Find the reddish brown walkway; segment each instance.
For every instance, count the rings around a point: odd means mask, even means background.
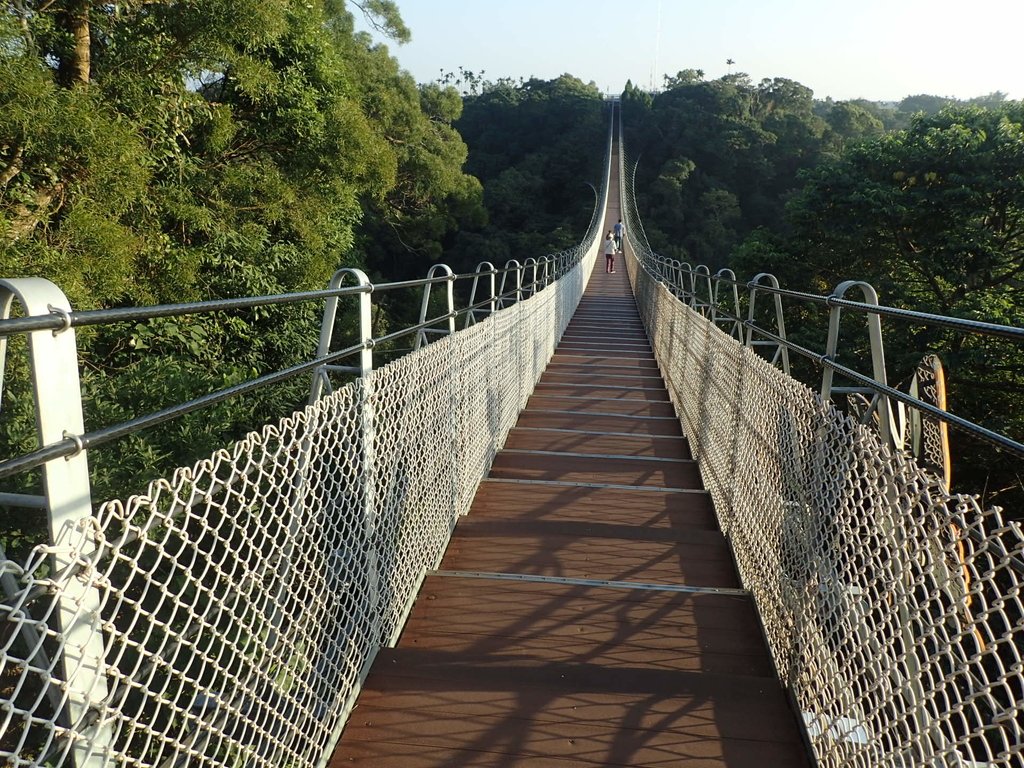
[[[730,555],[662,382],[622,270],[608,276],[599,263],[584,299],[541,382],[478,493],[470,514],[460,522],[439,571],[427,577],[398,647],[380,652],[330,765],[405,768],[572,768],[618,766],[805,768],[808,764],[793,714],[769,662],[751,600],[740,588]]]

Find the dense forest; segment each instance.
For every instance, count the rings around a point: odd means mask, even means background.
[[[466,69],[418,85],[383,43],[356,29],[354,12],[394,44],[410,37],[392,0],[220,0],[176,1],[20,0],[0,20],[0,275],[44,275],[63,287],[78,310],[319,289],[339,266],[361,266],[377,281],[417,277],[438,260],[466,272],[479,262],[542,255],[578,243],[592,216],[607,127],[603,93],[575,77],[488,81]],[[1021,325],[1024,147],[1022,107],[997,93],[966,102],[916,94],[895,105],[819,100],[800,83],[780,78],[755,83],[741,73],[707,81],[700,70],[684,70],[653,94],[627,84],[622,96],[626,143],[649,241],[659,253],[738,272],[774,271],[792,288],[821,291],[850,276],[874,282],[887,303]],[[80,332],[87,429],[95,429],[287,366],[311,352],[319,311],[305,307],[123,325]],[[202,455],[303,402],[306,386],[299,382],[260,397],[221,405],[91,454],[97,500],[140,488],[153,475]],[[1019,403],[1024,381],[1020,351],[915,330],[891,340],[894,379],[905,374],[924,350],[940,351],[950,368],[954,410],[1014,435],[1024,432]],[[33,448],[33,421],[21,353],[10,354],[0,439],[6,454]],[[984,491],[997,503],[1020,491],[1015,465],[961,444],[965,489]],[[410,295],[387,303],[377,321],[383,328],[412,318],[419,298]],[[808,319],[795,333],[823,333],[822,319]]]
[[[387,279],[405,279],[422,276],[428,264],[441,259],[459,273],[471,272],[483,260],[500,267],[512,258],[522,263],[526,258],[543,256],[578,244],[588,226],[596,204],[595,193],[603,168],[608,119],[604,96],[593,83],[587,84],[568,74],[549,81],[536,79],[487,81],[467,70],[440,77],[439,85],[462,90],[462,114],[452,124],[470,149],[464,170],[482,184],[484,217],[461,221],[459,228],[450,230],[440,243],[444,253],[430,254],[430,258],[406,248],[391,234],[380,229],[364,230],[365,252],[378,274]],[[419,306],[419,295],[407,295],[404,304],[392,308],[394,320],[411,321]]]
[[[895,105],[815,100],[809,88],[781,77],[754,83],[742,73],[707,82],[696,69],[666,79],[666,89],[652,95],[627,85],[622,98],[626,143],[635,169],[638,204],[651,245],[663,254],[716,269],[729,266],[744,280],[763,270],[777,275],[786,288],[824,294],[845,279],[865,280],[878,288],[882,304],[1015,326],[1024,325],[1024,106],[998,93],[963,102],[918,94]],[[886,353],[891,381],[907,379],[924,353],[937,352],[947,368],[951,410],[997,431],[1019,437],[1024,433],[1024,351],[1017,345],[931,328],[903,327],[886,320]],[[954,486],[1010,508],[1016,516],[1024,506],[1020,461],[954,432]],[[787,323],[798,341],[823,350],[827,317],[799,304],[787,309]],[[864,357],[857,345],[846,351],[847,359]],[[818,371],[802,372],[812,386]]]

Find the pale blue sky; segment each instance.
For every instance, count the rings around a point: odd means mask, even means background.
[[[413,41],[405,46],[388,45],[393,55],[420,82],[434,80],[442,69],[484,70],[486,78],[534,76],[548,80],[566,72],[618,93],[628,78],[645,87],[660,84],[662,75],[686,68],[703,69],[709,79],[727,73],[726,59],[736,60],[732,70],[748,73],[755,82],[766,77],[788,77],[813,89],[817,98],[894,100],[917,92],[965,98],[1000,90],[1024,100],[1023,36],[1024,0],[845,0],[631,0],[624,2],[600,0],[397,0],[402,16],[412,31]]]

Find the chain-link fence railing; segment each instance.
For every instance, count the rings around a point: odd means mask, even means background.
[[[756,600],[775,665],[803,717],[808,739],[819,765],[839,767],[1024,767],[1024,596],[1024,537],[1019,523],[1006,521],[998,509],[982,510],[973,496],[947,494],[941,480],[886,444],[875,429],[843,414],[679,299],[634,259],[627,260],[637,300],[671,395],[733,551],[743,582]],[[622,185],[628,232],[641,232],[627,178]],[[630,243],[640,258],[651,255],[640,239]]]
[[[464,329],[455,333],[450,272],[393,286],[425,285],[424,314],[428,309],[429,285],[448,283],[448,313],[415,326],[417,350],[380,368],[337,366],[340,355],[372,349],[376,341],[366,336],[349,350],[330,352],[330,332],[321,338],[321,358],[264,379],[314,372],[311,405],[150,486],[144,494],[105,503],[91,515],[83,448],[172,416],[161,412],[85,436],[77,403],[57,420],[43,414],[38,452],[0,462],[6,475],[43,465],[46,495],[0,494],[0,504],[32,505],[49,514],[54,535],[23,563],[0,556],[0,654],[0,752],[9,766],[290,767],[324,766],[378,648],[396,640],[425,572],[438,564],[458,517],[467,511],[479,483],[524,406],[579,302],[594,261],[607,191],[610,123],[604,183],[587,236],[578,248],[497,270],[487,263],[476,272]],[[77,368],[72,327],[126,318],[123,310],[76,314],[52,284],[30,279],[2,282],[5,315],[16,296],[31,317],[0,321],[0,372],[6,335],[29,332],[38,389]],[[148,316],[258,305],[288,296],[150,309]],[[366,301],[374,286],[328,289],[325,327],[332,328],[338,296],[359,295]],[[55,479],[66,461],[83,489],[77,498]],[[361,376],[328,393],[331,367]],[[232,394],[227,390],[174,408],[184,413]],[[42,364],[50,345],[63,355],[63,363]],[[50,388],[43,399],[60,404],[60,394]]]
[[[378,647],[398,634],[425,571],[437,564],[458,517],[467,510],[479,482],[526,402],[579,300],[597,248],[588,246],[575,267],[552,286],[346,385],[299,411],[126,500],[109,502],[51,546],[38,548],[31,562],[0,561],[4,582],[2,729],[7,764],[15,766],[78,765],[171,766],[322,766]],[[60,627],[72,624],[102,639],[101,670],[72,665],[63,674],[56,660],[78,656]],[[86,675],[99,682],[84,706],[74,706],[67,691]],[[58,548],[68,566],[53,572],[49,555]],[[67,609],[69,588],[89,598]]]

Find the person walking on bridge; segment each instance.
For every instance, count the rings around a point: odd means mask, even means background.
[[[622,221],[620,218],[614,226],[613,230],[616,243],[616,249],[621,253],[623,248],[624,226]]]
[[[614,266],[614,257],[617,249],[612,230],[609,230],[606,236],[604,248],[604,252],[606,259],[606,273],[613,274],[615,273]]]

